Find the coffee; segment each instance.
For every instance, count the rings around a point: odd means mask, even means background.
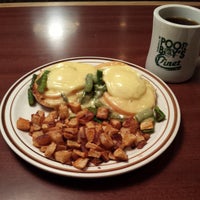
[[[178,4],[165,4],[156,8],[153,13],[153,23],[151,40],[145,66],[145,68],[158,76],[163,80],[169,83],[180,83],[189,80],[192,76],[196,68],[199,57],[200,31],[200,9],[194,7]]]
[[[199,23],[197,23],[197,22],[186,18],[178,17],[169,17],[165,19],[167,20],[167,21],[178,24],[185,25],[199,25]]]

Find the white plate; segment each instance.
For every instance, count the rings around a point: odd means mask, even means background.
[[[180,109],[175,96],[168,86],[161,80],[159,78],[143,68],[131,63],[125,62],[120,60],[98,57],[76,57],[74,58],[64,59],[41,66],[33,70],[26,74],[13,84],[4,97],[1,104],[1,122],[0,126],[3,137],[13,151],[22,158],[31,164],[41,169],[57,174],[65,176],[88,178],[104,177],[121,174],[138,168],[145,165],[157,157],[166,150],[166,149],[172,142],[177,134],[180,123]],[[131,150],[127,153],[129,158],[128,162],[118,162],[110,161],[99,166],[89,166],[86,171],[81,171],[74,168],[74,167],[62,164],[44,157],[44,155],[35,147],[32,144],[31,138],[28,133],[24,133],[16,128],[16,122],[19,117],[30,119],[31,114],[36,112],[38,109],[42,109],[40,105],[36,105],[35,107],[30,107],[28,103],[27,92],[33,73],[38,73],[40,69],[44,68],[55,63],[66,61],[72,61],[85,63],[89,63],[95,65],[113,60],[123,62],[133,67],[137,71],[155,87],[158,96],[157,101],[158,106],[163,110],[166,115],[166,120],[160,123],[156,123],[155,132],[148,141],[144,148]]]

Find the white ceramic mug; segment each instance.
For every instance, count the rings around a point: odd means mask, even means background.
[[[166,82],[175,83],[183,82],[191,78],[194,73],[198,58],[200,54],[200,9],[185,5],[171,4],[161,6],[157,7],[154,11],[153,20],[153,26],[152,33],[151,42],[147,58],[145,68],[157,75]],[[185,19],[191,20],[196,23],[193,25],[179,24]],[[169,18],[175,18],[180,22],[171,22]]]

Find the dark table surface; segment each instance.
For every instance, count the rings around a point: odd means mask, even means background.
[[[144,66],[150,42],[152,23],[152,13],[154,8],[163,2],[134,2],[122,3],[118,2],[117,4],[111,2],[107,5],[100,3],[97,5],[90,3],[58,3],[54,4],[49,3],[45,4],[38,3],[24,4],[0,4],[0,100],[15,81],[16,81],[23,75],[33,69],[46,63],[60,59],[81,56],[100,56],[120,59],[137,64],[143,67]],[[200,147],[199,143],[200,139],[200,127],[199,123],[200,107],[199,101],[200,97],[200,68],[198,67],[195,74],[192,79],[187,82],[180,84],[168,84],[176,96],[180,105],[182,118],[180,128],[175,139],[168,149],[160,156],[156,159],[148,164],[138,169],[122,175],[99,179],[83,179],[64,177],[46,172],[31,165],[15,154],[8,146],[0,134],[0,200],[36,200],[41,199],[45,200],[64,199],[68,199],[72,200],[79,199],[95,200],[106,199],[119,199],[123,200],[132,199],[183,199],[199,199],[200,193]],[[186,3],[200,8],[200,3],[190,2]]]

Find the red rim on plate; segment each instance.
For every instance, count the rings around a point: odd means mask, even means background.
[[[0,126],[3,137],[11,149],[22,158],[31,164],[39,168],[59,175],[83,178],[92,178],[112,176],[124,173],[138,168],[145,165],[156,158],[165,151],[174,139],[178,131],[180,124],[180,110],[179,105],[175,96],[169,87],[159,78],[150,72],[143,68],[134,64],[120,60],[101,57],[75,57],[73,58],[63,59],[43,65],[33,70],[26,74],[13,84],[4,97],[1,103],[1,122]],[[28,134],[18,130],[16,127],[16,122],[19,117],[30,119],[31,114],[36,112],[37,110],[42,109],[40,105],[33,107],[29,106],[27,98],[27,92],[33,73],[38,73],[40,70],[53,64],[66,61],[86,63],[96,65],[110,61],[117,61],[125,63],[133,67],[137,71],[155,87],[157,95],[157,105],[163,110],[166,115],[166,121],[156,124],[155,132],[148,141],[147,145],[145,145],[143,149],[135,149],[127,152],[129,158],[128,162],[118,162],[110,161],[97,166],[89,166],[85,171],[81,171],[71,166],[65,165],[49,159],[45,157],[37,148],[33,146],[31,138]]]

